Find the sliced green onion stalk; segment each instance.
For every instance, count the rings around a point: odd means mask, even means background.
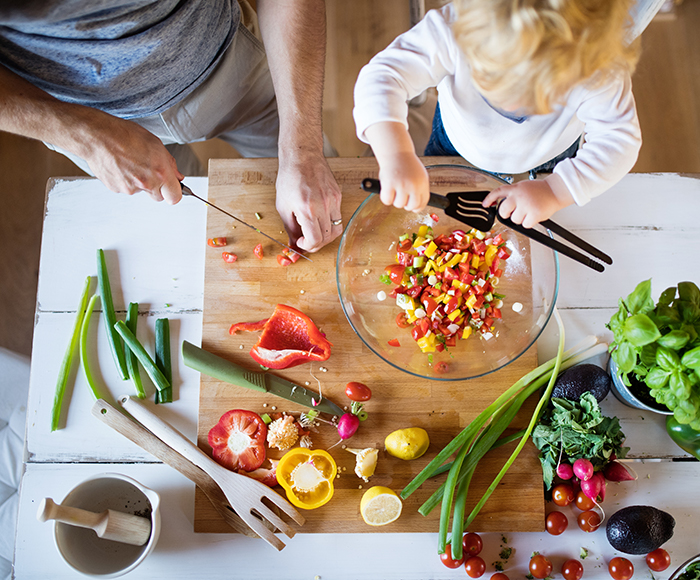
[[[124,340],[127,346],[136,356],[156,387],[160,391],[170,387],[170,383],[141,344],[133,333],[129,330],[124,322],[120,320],[116,322],[115,329]]]
[[[89,325],[96,302],[99,298],[99,294],[94,294],[89,300],[82,322],[80,336],[80,355],[82,366],[86,380],[95,399],[96,400],[103,398],[98,387],[91,370],[88,354],[88,337]]]
[[[99,293],[101,298],[103,310],[106,321],[106,328],[108,340],[116,366],[123,381],[129,378],[124,347],[121,339],[114,326],[116,321],[116,316],[113,302],[111,288],[103,249],[97,249],[97,263],[98,283]]]
[[[146,396],[141,378],[136,355],[130,350],[125,353],[128,373],[135,387],[139,399],[144,399]],[[126,327],[136,336],[137,334],[138,310],[138,303],[131,302],[128,307],[126,318]]]
[[[87,276],[76,313],[72,334],[63,359],[58,375],[52,411],[51,422],[51,432],[58,430],[60,421],[63,401],[68,380],[75,356],[79,348],[80,333],[85,311],[89,300],[89,291],[92,278]]]
[[[164,389],[156,391],[155,398],[155,404],[172,402],[172,369],[171,358],[170,337],[169,320],[166,318],[156,319],[155,330],[155,361],[156,365],[161,371],[170,385]]]
[[[452,538],[459,537],[472,522],[522,450],[548,401],[559,372],[593,356],[606,352],[608,346],[603,343],[598,344],[596,336],[589,337],[569,350],[564,351],[564,329],[559,315],[555,308],[555,316],[561,332],[557,356],[529,372],[503,393],[481,413],[438,454],[402,491],[400,495],[404,500],[414,492],[430,477],[448,471],[447,479],[418,510],[425,517],[437,504],[442,503],[438,541],[438,553],[444,553],[448,539],[448,525],[452,517]],[[517,439],[521,439],[510,457],[468,517],[464,518],[466,502],[470,483],[479,461],[489,450]],[[528,398],[539,391],[546,383],[547,387],[541,397],[527,428],[513,435],[501,437]],[[459,559],[462,551],[461,542],[454,542],[452,557]],[[454,454],[455,460],[447,462]]]

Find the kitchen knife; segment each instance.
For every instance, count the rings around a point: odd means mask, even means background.
[[[281,377],[265,372],[247,370],[230,361],[202,349],[184,340],[182,346],[183,360],[186,366],[217,379],[228,383],[266,393],[272,394],[315,410],[340,417],[345,413],[341,408],[331,401],[315,392]]]
[[[279,241],[237,217],[222,209],[203,198],[196,195],[189,187],[182,183],[181,186],[183,195],[194,197],[215,209],[221,212],[245,226],[253,230],[279,245],[284,247],[310,262],[314,262],[310,258],[287,245]]]

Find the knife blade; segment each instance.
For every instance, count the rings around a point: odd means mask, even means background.
[[[181,182],[182,193],[184,195],[193,197],[203,202],[213,208],[221,212],[245,226],[253,230],[279,245],[284,247],[310,262],[314,261],[303,254],[287,245],[279,241],[267,234],[228,212],[224,210],[205,199],[195,194],[189,187],[182,183]]]
[[[250,371],[230,361],[196,346],[184,340],[182,346],[183,361],[186,366],[219,380],[232,384],[264,393],[272,394],[318,411],[341,417],[345,412],[339,406],[314,391],[283,378],[267,372],[255,371]]]

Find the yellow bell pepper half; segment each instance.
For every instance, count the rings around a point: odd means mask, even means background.
[[[281,458],[276,470],[278,483],[285,489],[287,497],[291,503],[297,507],[308,510],[317,508],[325,504],[332,498],[334,491],[334,483],[337,473],[337,466],[331,455],[325,450],[313,450],[305,448],[293,448]]]

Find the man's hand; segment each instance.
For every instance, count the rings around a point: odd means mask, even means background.
[[[490,192],[482,203],[485,208],[500,202],[499,213],[503,218],[510,218],[515,224],[521,224],[526,228],[533,228],[536,224],[549,218],[557,211],[574,203],[573,197],[562,195],[558,197],[553,190],[545,180],[526,180],[510,185],[504,185]]]
[[[340,235],[344,229],[342,223],[332,224],[333,221],[342,220],[341,209],[342,194],[324,157],[310,154],[294,163],[281,160],[276,185],[276,208],[282,219],[292,245],[296,245],[299,249],[311,252],[317,251]]]

